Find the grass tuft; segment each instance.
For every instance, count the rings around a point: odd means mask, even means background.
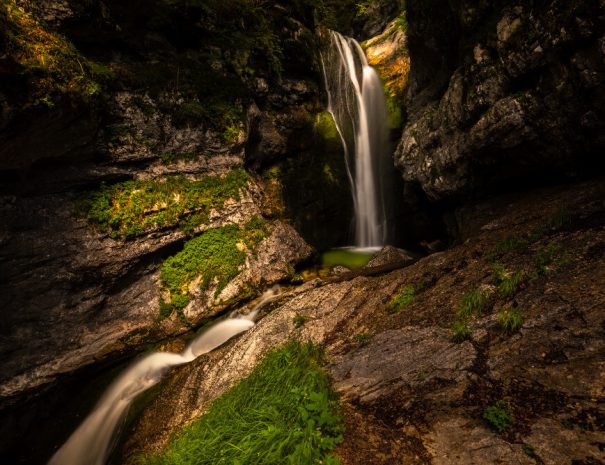
[[[468,325],[468,321],[463,319],[456,319],[453,323],[451,327],[452,333],[452,339],[456,342],[462,342],[470,338],[471,331]]]
[[[505,309],[498,314],[498,322],[500,329],[504,332],[509,333],[513,333],[520,329],[524,321],[523,316],[517,309],[507,308],[509,309]]]
[[[526,277],[524,273],[520,271],[512,272],[506,270],[505,268],[498,264],[494,264],[492,267],[500,295],[506,298],[510,298],[515,295],[520,285],[522,284]]]
[[[478,288],[466,293],[463,297],[459,307],[458,314],[459,317],[466,319],[470,318],[480,313],[485,307],[489,299],[489,294],[486,289]]]
[[[569,225],[573,222],[573,217],[571,209],[565,206],[560,209],[543,224],[541,225],[533,231],[530,237],[530,242],[535,242],[541,239],[550,233],[555,232]]]
[[[356,343],[361,346],[367,345],[374,335],[368,332],[362,332],[364,333],[357,334],[354,338],[355,343]]]
[[[480,314],[486,306],[489,300],[490,293],[487,289],[481,288],[477,288],[465,293],[460,303],[456,317],[451,327],[452,335],[452,340],[456,342],[461,342],[469,339],[471,335],[471,331],[468,325],[469,320],[475,316]]]
[[[470,319],[481,313],[488,303],[490,296],[490,291],[486,288],[480,287],[467,292],[463,297],[460,303],[456,317],[451,327],[452,335],[452,339],[458,343],[470,338],[471,332],[468,324]]]
[[[487,253],[486,258],[487,260],[492,261],[506,254],[517,250],[528,245],[527,241],[511,235],[497,243],[491,251]]]
[[[293,319],[293,321],[295,328],[299,328],[304,325],[304,324],[307,320],[307,317],[303,315],[296,315]]]
[[[536,457],[536,452],[534,447],[530,444],[527,443],[523,445],[522,449],[525,454],[530,457]]]
[[[552,241],[538,249],[535,255],[535,264],[536,272],[540,275],[547,275],[552,269],[552,265],[563,264],[567,263],[569,259],[568,257],[564,257],[561,244],[555,241]]]
[[[405,285],[400,291],[400,292],[387,303],[386,310],[389,312],[398,312],[402,310],[408,306],[414,299],[416,290],[414,285]]]
[[[159,455],[139,458],[139,465],[221,465],[244,464],[267,465],[285,464],[298,465],[336,465],[340,462],[330,453],[342,440],[344,431],[335,394],[331,388],[327,375],[319,368],[323,362],[321,349],[310,344],[291,343],[268,354],[252,374],[214,402],[208,412],[173,438],[165,451]]]
[[[511,428],[513,424],[514,420],[509,403],[503,400],[501,400],[494,405],[487,407],[483,413],[483,417],[489,424],[494,431],[501,433]]]

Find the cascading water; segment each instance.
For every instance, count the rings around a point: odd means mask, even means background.
[[[388,238],[386,194],[388,190],[388,179],[393,168],[390,161],[386,101],[381,81],[375,70],[368,63],[365,55],[359,44],[353,38],[347,38],[334,31],[330,31],[330,46],[321,56],[326,90],[328,95],[328,111],[332,114],[343,144],[348,175],[352,190],[355,213],[355,246],[360,247],[379,247],[385,244]]]
[[[231,338],[251,328],[261,307],[279,294],[279,286],[275,286],[264,293],[257,305],[246,315],[233,314],[228,318],[214,325],[192,341],[181,354],[162,352],[152,353],[133,364],[108,388],[93,411],[48,462],[48,465],[104,465],[108,458],[117,426],[123,418],[129,406],[136,396],[159,382],[169,368],[190,362],[199,356],[218,347]]]

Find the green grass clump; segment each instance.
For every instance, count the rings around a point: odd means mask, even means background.
[[[494,405],[487,407],[483,413],[483,417],[490,425],[493,430],[499,433],[501,433],[511,428],[513,424],[514,420],[509,403],[503,400],[501,400]]]
[[[565,206],[560,209],[544,223],[540,225],[529,234],[527,239],[521,239],[515,236],[510,235],[496,244],[494,248],[485,255],[486,259],[492,261],[499,257],[508,253],[525,247],[540,240],[550,233],[555,232],[569,225],[573,222],[573,217],[571,209]]]
[[[220,209],[226,200],[231,198],[239,200],[241,191],[249,181],[249,175],[242,169],[236,169],[223,176],[208,176],[196,181],[180,176],[174,176],[159,180],[138,180],[128,181],[108,186],[102,186],[100,190],[89,195],[81,202],[81,209],[88,218],[99,230],[108,232],[113,239],[128,239],[157,229],[176,226],[188,232],[200,225],[207,223],[211,208]]]
[[[310,344],[290,343],[284,347],[269,353],[251,375],[215,401],[207,413],[176,435],[160,455],[140,458],[139,465],[232,465],[236,464],[275,465],[279,464],[302,465],[336,465],[340,462],[330,453],[342,440],[344,430],[335,394],[331,388],[327,375],[321,370],[322,350]]]
[[[572,210],[567,206],[563,206],[544,223],[535,229],[530,236],[530,240],[533,242],[538,241],[548,234],[556,231],[570,225],[573,220]]]
[[[554,264],[559,260],[562,253],[562,246],[558,242],[552,241],[544,246],[538,249],[535,255],[535,265],[537,273],[542,275],[547,274],[550,270],[550,266]]]
[[[266,226],[263,220],[259,218],[253,218],[242,228],[236,225],[231,225],[209,230],[187,242],[182,251],[167,259],[162,266],[160,277],[163,289],[170,291],[170,306],[177,310],[183,309],[188,303],[190,299],[189,285],[196,277],[201,276],[200,288],[205,291],[215,279],[217,283],[216,297],[224,288],[239,273],[241,265],[245,262],[247,250],[253,250],[268,233]],[[168,311],[164,308],[163,315]]]
[[[451,327],[452,335],[452,339],[456,342],[462,342],[470,338],[471,332],[470,327],[469,329],[468,321],[464,319],[456,319],[453,323]]]
[[[390,312],[396,312],[400,311],[408,306],[413,300],[415,296],[415,287],[412,285],[406,285],[400,292],[387,303],[386,310]]]
[[[340,138],[336,124],[331,113],[324,111],[325,112],[318,113],[315,117],[313,125],[314,125],[314,129],[323,139],[327,140],[331,140],[340,141]]]
[[[516,309],[509,308],[505,309],[498,314],[498,323],[501,330],[507,333],[513,333],[517,331],[522,326],[523,322],[523,315]]]
[[[505,269],[505,268],[498,264],[494,264],[492,268],[494,272],[496,283],[498,286],[498,290],[501,295],[506,298],[510,298],[514,296],[518,289],[525,279],[525,275],[522,271],[510,272]]]
[[[307,320],[307,317],[303,315],[296,315],[293,319],[293,321],[295,328],[299,328],[304,325],[304,324]]]
[[[452,334],[452,339],[457,342],[461,342],[469,338],[472,333],[468,324],[473,317],[481,313],[481,312],[486,306],[489,300],[490,294],[487,289],[477,288],[466,293],[461,300],[457,313],[456,318],[452,324],[451,328]]]
[[[524,279],[524,275],[521,271],[516,271],[503,279],[500,283],[498,287],[500,294],[504,297],[509,298],[513,296],[517,291]]]
[[[489,299],[489,294],[485,289],[478,288],[466,293],[463,297],[458,310],[458,316],[462,318],[467,319],[480,313],[485,307]]]
[[[536,452],[534,447],[530,444],[524,444],[522,448],[523,451],[527,456],[532,457],[536,457]]]
[[[361,346],[368,344],[371,339],[374,336],[370,333],[368,332],[364,332],[355,336],[354,339],[355,343],[356,343]]]
[[[519,249],[527,245],[527,241],[511,235],[502,240],[497,243],[494,247],[486,256],[487,259],[491,261],[501,256]]]

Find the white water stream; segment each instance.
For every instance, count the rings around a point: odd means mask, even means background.
[[[136,396],[159,382],[167,371],[172,367],[190,362],[199,356],[218,347],[234,336],[251,328],[261,307],[279,294],[279,286],[274,286],[263,294],[260,300],[248,315],[232,314],[230,318],[218,322],[193,340],[182,353],[155,352],[135,362],[122,373],[108,388],[92,412],[53,456],[47,465],[105,465],[110,452],[116,428],[124,417],[128,408]]]
[[[390,159],[388,137],[388,118],[383,87],[378,74],[368,63],[365,55],[359,44],[354,39],[345,37],[334,31],[330,31],[330,46],[322,55],[322,64],[326,90],[328,94],[328,111],[332,114],[343,144],[348,174],[352,189],[355,214],[355,247],[380,247],[387,242],[387,208],[385,204],[388,174]]]

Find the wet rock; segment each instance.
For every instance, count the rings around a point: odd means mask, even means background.
[[[401,249],[391,246],[385,246],[369,261],[367,265],[368,267],[381,266],[392,264],[410,262],[414,259],[408,253]]]
[[[395,1],[383,2],[371,2],[363,5],[365,6],[364,11],[360,11],[352,21],[352,26],[356,36],[365,39],[376,36],[382,32],[387,26],[401,11],[405,9],[405,3],[399,0]]]
[[[257,168],[266,163],[273,161],[285,155],[287,151],[287,138],[285,134],[276,127],[277,123],[274,116],[260,111],[257,107],[252,107],[248,113],[248,117],[250,129],[246,149],[246,158],[248,163]]]
[[[101,185],[178,175],[194,179],[243,167],[249,128],[239,118],[245,107],[256,106],[269,123],[271,134],[286,138],[287,145],[269,143],[279,157],[308,143],[308,139],[292,135],[321,108],[311,27],[295,19],[289,9],[272,10],[286,54],[298,50],[297,59],[284,60],[284,78],[275,80],[260,60],[251,74],[250,69],[234,71],[233,66],[253,66],[245,54],[236,57],[219,47],[206,47],[201,30],[217,27],[163,2],[152,2],[143,13],[137,4],[107,1],[19,0],[18,4],[42,22],[48,34],[59,34],[72,47],[84,74],[94,74],[93,96],[74,96],[64,90],[47,105],[41,105],[26,72],[0,57],[2,78],[12,83],[0,97],[0,169],[2,176],[0,208],[0,275],[0,302],[4,310],[0,328],[0,354],[3,361],[0,379],[0,407],[8,397],[33,387],[47,384],[76,368],[134,352],[141,346],[191,329],[175,316],[159,321],[159,271],[163,260],[179,251],[187,239],[208,229],[231,224],[241,225],[254,216],[263,217],[266,193],[260,183],[251,182],[238,201],[227,201],[221,211],[211,211],[209,221],[186,233],[178,228],[160,228],[126,241],[118,241],[99,233],[80,216],[78,205],[87,192],[98,190]],[[288,268],[309,254],[310,249],[293,228],[280,221],[270,223],[271,234],[241,270],[244,275],[224,290],[220,306],[211,297],[199,295],[188,314],[193,325],[258,292],[263,286],[285,278]],[[209,81],[227,85],[238,95],[207,93]],[[306,62],[302,72],[289,64],[300,59]],[[0,55],[10,57],[11,50],[4,48]],[[85,60],[89,60],[95,72],[89,72]]]
[[[211,286],[207,291],[201,293],[197,290],[194,291],[194,300],[184,311],[185,317],[193,324],[216,313],[225,306],[226,301],[231,306],[249,293],[250,288],[255,289],[260,289],[286,279],[292,266],[308,258],[313,253],[312,249],[291,226],[277,220],[270,227],[270,234],[247,259],[244,269],[215,297],[215,286]]]
[[[598,463],[605,461],[605,453],[602,448],[603,432],[588,431],[577,428],[564,426],[562,422],[549,419],[542,419],[533,426],[527,441],[535,449],[535,453],[540,457],[545,465],[570,465],[576,463]]]
[[[368,344],[356,351],[335,359],[331,372],[335,388],[348,398],[364,403],[389,396],[403,387],[411,390],[438,377],[440,381],[460,381],[466,377],[475,360],[476,352],[470,343],[457,344],[452,342],[447,332],[437,331],[431,328],[423,329],[409,327],[398,330],[386,331],[373,337]],[[405,353],[405,357],[400,356]]]
[[[536,462],[524,452],[521,444],[511,444],[489,430],[485,426],[479,425],[465,417],[453,417],[435,424],[432,431],[426,437],[426,445],[432,459],[430,463],[434,465],[444,465],[457,464],[464,465],[497,463],[503,465],[532,465]]]
[[[4,206],[3,252],[5,268],[20,279],[2,283],[3,308],[7,311],[1,327],[3,335],[0,352],[11,355],[4,358],[0,390],[1,396],[9,396],[54,380],[58,375],[133,349],[145,342],[149,342],[186,331],[187,327],[177,318],[159,321],[159,271],[163,258],[178,251],[187,237],[183,231],[176,229],[159,230],[127,242],[117,241],[95,232],[85,220],[74,217],[74,205],[61,195],[49,198],[19,199]],[[308,257],[311,249],[290,226],[278,222],[271,226],[271,235],[260,245],[257,255],[250,257],[240,275],[222,293],[223,302],[220,306],[211,295],[199,296],[190,312],[191,325],[226,308],[227,299],[236,295],[246,286],[254,285],[258,288],[286,278],[288,266]],[[260,216],[259,187],[253,182],[237,202],[226,202],[223,210],[215,212],[209,223],[198,228],[195,233],[229,224],[243,224],[254,216]],[[39,223],[31,225],[32,216],[27,216],[26,227],[19,234],[15,233],[24,217],[22,213],[33,205],[45,205],[34,218]],[[43,328],[39,324],[40,313],[45,315]],[[61,247],[48,248],[49,239]],[[27,345],[20,344],[24,337],[32,341]]]

